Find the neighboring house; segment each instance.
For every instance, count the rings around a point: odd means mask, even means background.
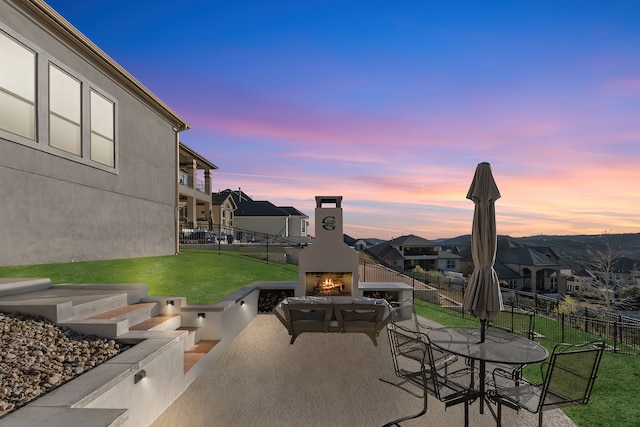
[[[217,236],[224,236],[228,234],[233,234],[234,218],[234,214],[237,206],[233,197],[228,193],[221,192],[221,193],[212,193],[212,208],[213,222],[214,224],[213,229]]]
[[[354,247],[356,243],[356,239],[347,234],[343,234],[343,242],[347,245],[351,247]]]
[[[215,221],[213,216],[212,207],[211,176],[211,171],[219,168],[218,167],[181,142],[179,145],[179,168],[178,175],[179,207],[179,218],[182,229],[202,229],[211,230]]]
[[[231,197],[236,207],[233,217],[233,234],[236,239],[249,241],[263,240],[267,235],[283,237],[296,242],[308,242],[308,216],[291,206],[279,207],[268,201],[255,201],[239,189],[235,191],[227,189],[213,195],[214,199],[221,200]]]
[[[448,252],[442,251],[439,244],[429,240],[413,235],[407,235],[380,243],[368,249],[371,254],[388,265],[394,268],[406,270],[411,270],[418,266],[425,270],[443,270],[457,272],[459,271],[459,264],[460,256]]]
[[[539,293],[559,292],[565,294],[567,290],[567,280],[571,275],[571,268],[565,265],[549,247],[533,247],[519,243],[507,236],[499,236],[497,242],[497,248],[494,268],[500,280],[504,282],[512,289],[529,291]],[[470,247],[460,252],[467,266],[463,273],[470,274],[473,269],[473,264]]]
[[[279,208],[286,212],[289,216],[288,219],[288,237],[307,237],[308,235],[309,217],[295,208],[291,206],[281,206]]]
[[[178,251],[177,185],[176,181],[179,133],[189,128],[187,123],[131,75],[44,2],[37,0],[5,0],[0,3],[0,190],[2,202],[0,210],[0,265],[17,265],[122,258],[172,254]]]
[[[590,265],[576,269],[570,278],[567,285],[567,289],[569,293],[574,293],[593,294],[602,293],[605,288],[610,290],[616,296],[627,287],[640,285],[640,272],[638,268],[640,261],[628,258],[624,256],[612,259],[609,267],[610,271],[603,271],[596,266]]]
[[[448,251],[439,250],[438,253],[437,265],[436,269],[440,271],[444,271],[459,272],[460,266],[460,261],[461,257],[458,255]]]
[[[383,242],[385,241],[381,239],[372,238],[368,238],[366,239],[358,239],[353,246],[358,251],[363,251]]]

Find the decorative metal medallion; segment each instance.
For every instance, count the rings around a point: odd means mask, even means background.
[[[327,230],[335,230],[336,228],[336,220],[334,216],[328,216],[322,219],[322,227]]]

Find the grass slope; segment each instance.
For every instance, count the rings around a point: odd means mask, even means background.
[[[222,252],[186,250],[178,255],[130,259],[24,266],[0,267],[0,277],[25,278],[50,278],[53,284],[70,283],[144,283],[148,285],[149,295],[156,296],[186,296],[189,304],[210,304],[218,301],[242,287],[256,281],[298,281],[298,266],[269,263],[235,252]]]

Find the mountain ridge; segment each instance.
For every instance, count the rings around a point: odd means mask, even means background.
[[[499,236],[500,237],[509,237],[519,243],[531,246],[536,246],[549,247],[560,256],[572,258],[578,260],[584,259],[588,254],[588,250],[597,251],[605,250],[608,242],[613,252],[619,257],[624,256],[633,259],[640,260],[640,233],[626,233],[614,234],[604,233],[596,235],[541,235],[521,237]],[[471,238],[471,234],[450,238],[435,239],[434,241],[444,247],[449,247],[456,246],[462,249],[470,246]]]

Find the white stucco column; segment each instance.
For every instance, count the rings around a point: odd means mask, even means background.
[[[212,189],[211,190],[212,185],[211,180],[211,170],[209,169],[205,169],[204,172],[204,183],[205,187],[204,189],[206,194],[211,195]]]
[[[195,189],[196,187],[196,175],[197,165],[195,159],[193,159],[191,163],[187,168],[187,173],[189,181],[188,186],[190,188]],[[190,215],[190,219],[191,221],[191,217]]]
[[[194,227],[197,222],[198,214],[199,214],[196,209],[197,208],[196,204],[196,200],[195,198],[191,196],[187,196],[186,209],[187,214],[188,222],[193,223]]]

